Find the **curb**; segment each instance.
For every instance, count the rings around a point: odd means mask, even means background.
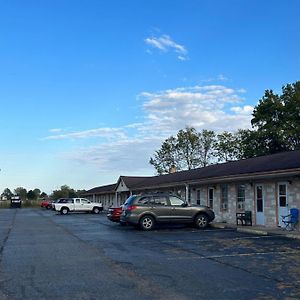
[[[246,228],[237,228],[238,233],[239,232],[243,232],[256,234],[261,235],[268,235],[268,232],[263,230],[259,230]]]
[[[223,229],[228,228],[225,224],[219,223],[211,223],[210,226],[214,228]]]

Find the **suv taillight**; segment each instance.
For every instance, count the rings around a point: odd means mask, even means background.
[[[137,206],[133,205],[129,205],[131,206],[128,206],[127,210],[130,211],[131,211],[137,208]]]

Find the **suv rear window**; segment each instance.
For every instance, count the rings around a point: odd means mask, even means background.
[[[137,197],[136,195],[133,195],[131,196],[126,200],[124,204],[125,206],[130,205],[132,204]]]

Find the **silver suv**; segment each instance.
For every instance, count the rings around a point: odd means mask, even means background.
[[[178,196],[173,194],[163,193],[150,193],[152,194],[133,195],[127,199],[124,205],[120,221],[125,223],[139,226],[142,230],[150,230],[154,227],[156,223],[192,223],[198,228],[206,228],[210,222],[214,220],[215,216],[214,212],[209,207],[196,205],[190,205]]]

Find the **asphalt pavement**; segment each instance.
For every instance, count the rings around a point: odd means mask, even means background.
[[[99,215],[87,214],[71,214],[63,216],[50,210],[23,209],[0,209],[0,299],[300,299],[300,241],[276,234],[263,235],[238,231],[234,228],[211,228],[202,230],[181,226],[162,226],[150,232],[144,232],[129,226],[124,227],[107,220],[104,213]]]

